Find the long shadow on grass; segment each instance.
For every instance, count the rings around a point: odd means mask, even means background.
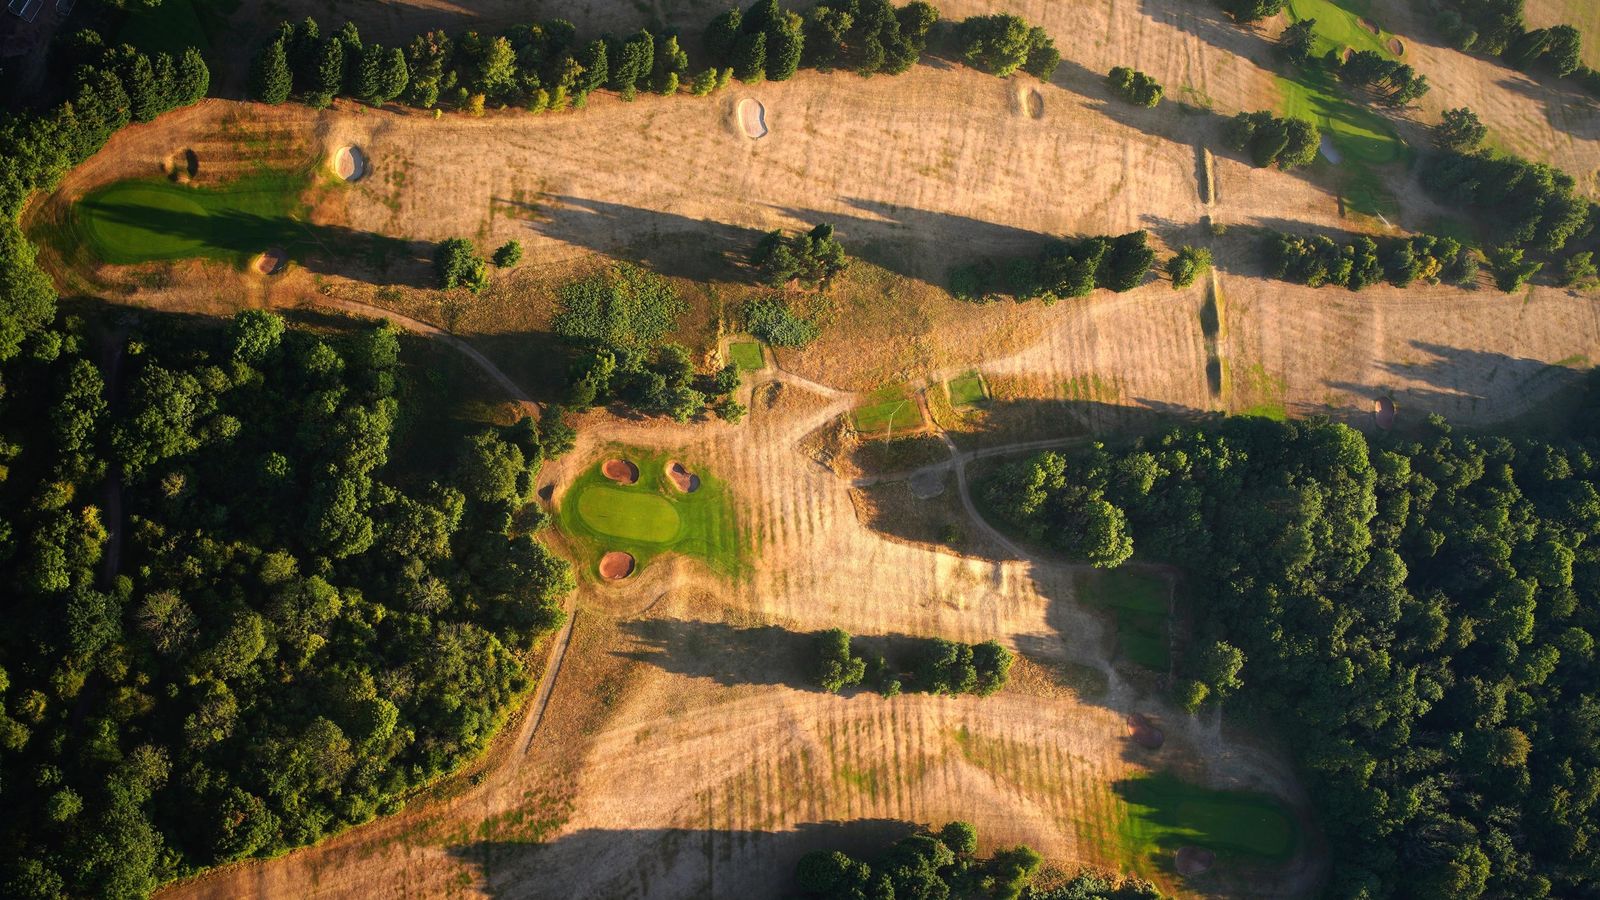
[[[1524,78],[1510,77],[1496,81],[1499,86],[1529,99],[1539,104],[1549,124],[1556,130],[1580,139],[1593,140],[1600,136],[1600,112],[1595,105],[1594,98],[1582,91],[1575,81],[1567,80],[1551,80],[1534,83]]]
[[[509,816],[506,822],[491,820],[482,827],[490,838],[451,846],[448,853],[477,870],[478,880],[490,897],[521,900],[591,897],[732,897],[776,895],[791,882],[799,859],[813,850],[838,850],[871,859],[918,829],[912,822],[887,819],[862,819],[845,822],[806,822],[785,830],[691,828],[582,829],[546,842],[540,828],[549,826],[548,820],[526,822]],[[790,785],[776,803],[802,807],[806,800],[799,785]],[[744,797],[738,805],[761,801],[760,797]],[[720,817],[725,812],[720,806],[712,813]]]
[[[286,250],[291,260],[315,273],[341,276],[374,283],[421,287],[432,284],[431,258],[436,245],[430,242],[409,241],[340,226],[319,225],[284,217],[273,217],[235,211],[224,211],[205,214],[155,208],[147,205],[87,200],[80,204],[78,215],[90,215],[107,222],[154,232],[197,244],[198,250],[186,256],[242,259],[275,247]]]
[[[1520,405],[1524,398],[1543,398],[1583,386],[1588,378],[1589,360],[1577,360],[1578,366],[1558,365],[1541,360],[1414,340],[1409,346],[1431,358],[1421,362],[1382,361],[1379,366],[1397,380],[1420,381],[1433,387],[1409,387],[1392,390],[1384,387],[1336,381],[1326,382],[1330,388],[1369,398],[1392,397],[1403,422],[1417,425],[1431,412],[1451,416],[1478,416],[1492,395],[1511,396]],[[1358,426],[1371,420],[1370,414],[1345,409],[1329,415]],[[1502,409],[1498,418],[1508,418],[1525,410],[1518,408]]]
[[[561,242],[610,255],[628,258],[663,275],[698,279],[754,280],[754,271],[745,263],[764,233],[757,229],[610,202],[568,195],[546,194],[538,204],[497,198],[497,203],[521,206],[529,211],[527,226],[535,232]]]

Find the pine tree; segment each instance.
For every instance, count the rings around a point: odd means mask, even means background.
[[[387,51],[381,64],[379,73],[380,103],[385,103],[398,97],[404,92],[409,82],[409,71],[403,50],[397,47]]]
[[[766,61],[767,57],[766,46],[767,38],[764,32],[742,35],[734,56],[734,76],[745,83],[758,83],[765,78]]]
[[[307,103],[317,108],[326,107],[341,90],[343,85],[345,68],[345,43],[336,37],[324,41],[318,54],[315,75],[307,91]]]
[[[178,88],[175,92],[178,96],[180,105],[187,105],[197,102],[205,97],[209,88],[209,70],[203,58],[197,49],[190,47],[185,50],[178,64],[177,73]]]
[[[799,17],[791,14],[788,21],[768,33],[768,50],[765,68],[768,79],[775,81],[786,81],[795,74],[800,64],[803,52],[804,36]]]
[[[257,57],[253,64],[250,79],[250,96],[258,101],[270,104],[280,104],[288,99],[293,84],[284,44],[279,40],[271,43]]]

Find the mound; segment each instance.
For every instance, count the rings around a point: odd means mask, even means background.
[[[1185,846],[1176,851],[1175,858],[1175,868],[1180,875],[1187,877],[1202,874],[1210,869],[1215,861],[1215,853],[1201,848]]]
[[[1379,29],[1376,24],[1361,16],[1358,20],[1360,27],[1374,35],[1379,34]]]
[[[916,498],[924,500],[939,496],[945,492],[945,482],[941,472],[922,472],[911,477],[908,484],[912,493]]]
[[[288,260],[286,251],[281,248],[271,248],[262,253],[255,261],[253,268],[258,273],[264,275],[271,275],[279,272]]]
[[[1140,746],[1152,750],[1159,749],[1164,743],[1164,733],[1147,717],[1141,714],[1136,713],[1128,716],[1127,721],[1131,739]]]
[[[362,150],[355,146],[340,147],[335,153],[333,160],[333,168],[338,177],[348,182],[359,181],[367,172],[367,160]]]
[[[765,120],[765,108],[761,102],[749,99],[744,99],[739,102],[737,109],[737,116],[742,128],[748,137],[754,140],[763,138],[769,133]]]
[[[1386,397],[1382,397],[1374,401],[1374,413],[1377,426],[1387,431],[1393,427],[1396,417],[1396,411],[1393,399]]]
[[[599,564],[599,572],[602,577],[611,580],[622,580],[632,576],[636,566],[634,557],[627,553],[618,551],[613,551],[605,554]]]
[[[701,484],[699,476],[688,471],[680,462],[670,461],[666,465],[666,472],[669,478],[678,490],[687,493],[693,493],[699,489]]]
[[[1035,89],[1028,89],[1023,98],[1023,106],[1028,116],[1034,119],[1041,119],[1044,114],[1044,100],[1041,93]]]
[[[199,166],[198,154],[192,149],[185,149],[172,155],[165,163],[163,167],[173,182],[186,183],[198,176]]]
[[[602,473],[609,479],[615,482],[629,485],[637,483],[639,476],[639,468],[630,461],[618,459],[606,460],[602,467]]]
[[[1397,38],[1391,38],[1387,44],[1389,50],[1398,57],[1405,53],[1405,48],[1403,43]]]

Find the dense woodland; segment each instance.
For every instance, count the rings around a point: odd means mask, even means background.
[[[1131,552],[1184,566],[1199,626],[1180,699],[1196,684],[1236,691],[1292,744],[1333,848],[1332,897],[1589,897],[1600,882],[1600,672],[1594,656],[1600,628],[1600,456],[1593,391],[1575,439],[1545,441],[1464,434],[1433,418],[1416,435],[1367,438],[1347,426],[1316,420],[1290,424],[1251,417],[1185,428],[1115,448],[1100,445],[1066,456],[1050,452],[1007,468],[987,488],[986,501],[1000,519],[1029,536],[1102,565],[1117,565]]]

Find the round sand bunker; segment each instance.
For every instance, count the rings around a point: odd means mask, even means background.
[[[368,165],[367,160],[362,150],[356,146],[346,146],[338,149],[334,154],[332,164],[334,172],[344,181],[353,182],[360,180],[367,172]]]
[[[765,120],[765,108],[761,102],[750,99],[744,99],[738,103],[737,116],[741,126],[748,137],[754,140],[762,139],[769,133]]]
[[[602,472],[606,478],[618,483],[631,485],[637,483],[640,474],[637,465],[630,461],[619,459],[606,460],[602,467]]]
[[[687,493],[693,493],[699,490],[701,483],[699,476],[692,473],[680,463],[675,461],[669,461],[666,466],[666,472],[669,478],[678,490]]]
[[[1382,397],[1374,401],[1374,414],[1377,427],[1387,430],[1393,428],[1396,417],[1396,409],[1393,400],[1388,397]]]
[[[1131,739],[1140,746],[1152,750],[1159,749],[1164,743],[1164,732],[1156,726],[1151,719],[1144,715],[1135,713],[1126,718]]]
[[[254,262],[253,267],[256,272],[263,275],[271,275],[281,271],[288,261],[287,252],[280,248],[271,248],[258,256]]]
[[[636,564],[634,557],[627,553],[618,551],[613,551],[605,554],[599,564],[599,572],[602,577],[609,580],[622,580],[631,576],[635,570]]]
[[[1404,55],[1405,51],[1404,45],[1400,39],[1396,38],[1391,38],[1387,44],[1388,48],[1394,55],[1399,56]]]
[[[1176,851],[1175,858],[1175,868],[1180,875],[1187,877],[1203,874],[1211,868],[1215,861],[1215,854],[1211,851],[1200,848],[1185,846]]]

